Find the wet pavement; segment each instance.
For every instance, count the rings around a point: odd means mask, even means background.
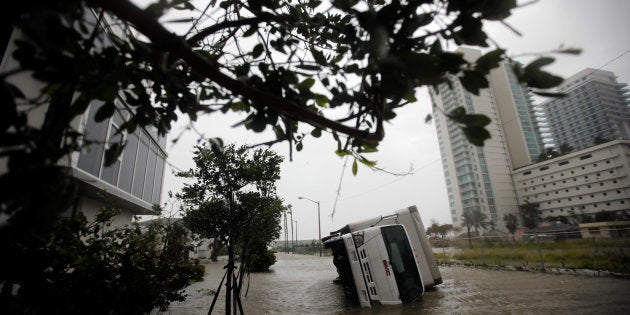
[[[337,275],[330,257],[322,257],[279,253],[277,262],[270,272],[251,274],[247,296],[243,297],[244,314],[630,314],[630,280],[610,277],[596,277],[515,271],[488,270],[464,267],[440,267],[444,282],[423,295],[422,300],[412,304],[392,306],[375,306],[371,308],[363,308],[346,300],[340,286],[331,282]],[[186,301],[173,303],[168,311],[160,314],[207,314],[216,289],[224,273],[225,262],[207,263],[205,280],[193,284],[187,288],[188,297]],[[220,294],[213,314],[224,314],[224,295]]]

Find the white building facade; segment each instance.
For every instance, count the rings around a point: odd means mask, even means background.
[[[123,212],[112,220],[114,225],[130,224],[134,215],[154,215],[153,205],[160,203],[166,157],[165,148],[167,138],[158,136],[157,130],[138,128],[132,133],[125,131],[117,133],[118,127],[134,114],[124,105],[124,98],[118,97],[116,104],[118,109],[111,118],[99,122],[95,121],[94,117],[101,104],[95,101],[91,102],[87,110],[72,122],[73,129],[84,134],[84,146],[80,152],[76,152],[59,162],[62,166],[66,166],[71,175],[79,180],[79,196],[74,202],[73,208],[67,210],[67,215],[81,211],[89,219],[93,219],[104,206],[116,206]],[[0,73],[8,73],[18,68],[18,62],[12,58],[12,53],[15,48],[14,39],[22,37],[21,31],[17,30],[12,33],[9,41],[4,42],[0,50],[4,51],[0,65]],[[27,97],[37,97],[43,85],[31,77],[29,73],[18,73],[9,77],[9,81],[20,88]],[[28,110],[28,125],[39,129],[44,123],[48,106],[44,105]],[[123,152],[111,166],[105,166],[105,151],[112,144],[121,142],[122,140],[126,142]],[[6,160],[0,160],[0,173],[7,172]]]
[[[530,164],[540,153],[543,147],[537,126],[532,103],[526,88],[519,84],[508,63],[504,63],[498,68],[493,70],[488,78],[490,88],[481,90],[478,96],[465,90],[457,80],[453,80],[452,89],[445,84],[439,87],[439,94],[432,90],[431,95],[434,110],[433,114],[440,147],[443,168],[446,180],[452,221],[455,226],[462,226],[462,216],[465,211],[480,211],[496,223],[500,223],[505,213],[518,214],[518,207],[516,193],[511,177],[512,169]],[[458,126],[444,116],[442,112],[447,113],[458,107],[464,107],[467,113],[485,114],[492,121],[487,127],[492,137],[486,141],[482,148],[470,144]],[[460,47],[459,52],[464,53],[465,58],[472,62],[481,56],[481,51]]]
[[[539,204],[539,214],[542,219],[558,217],[567,217],[571,223],[578,223],[581,215],[593,215],[602,211],[610,211],[614,212],[625,211],[630,215],[630,140],[615,140],[518,169],[513,172],[513,177],[519,203],[523,204],[526,202]]]
[[[608,140],[623,139],[630,139],[630,105],[627,84],[618,82],[614,73],[607,71],[587,68],[568,78],[564,82],[557,90],[566,93],[566,97],[549,99],[537,106],[545,117],[551,136],[552,140],[556,147],[565,144],[570,146],[575,150],[580,150],[594,145],[597,137]]]

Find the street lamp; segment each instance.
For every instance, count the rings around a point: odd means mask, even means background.
[[[317,204],[318,215],[318,219],[319,237],[319,255],[320,257],[322,256],[322,252],[321,233],[321,223],[320,206],[320,202],[304,197],[298,197],[298,199],[304,199],[312,202]]]

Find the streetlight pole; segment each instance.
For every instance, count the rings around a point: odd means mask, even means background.
[[[318,215],[318,219],[319,237],[319,255],[320,257],[322,256],[322,252],[321,233],[321,223],[320,206],[320,202],[304,197],[298,197],[298,199],[304,199],[312,202],[317,204]]]
[[[295,222],[295,245],[293,247],[293,254],[295,254],[295,247],[299,244],[297,230],[298,232],[297,223],[298,223],[297,220],[293,220],[291,221]]]
[[[288,253],[288,237],[287,220],[287,215],[285,210],[284,215],[284,222],[285,240],[284,245],[285,249],[285,253]]]
[[[294,220],[292,218],[292,211],[290,207],[289,210],[290,216],[291,234],[291,251],[294,252],[294,248],[295,244],[294,239],[293,224]]]

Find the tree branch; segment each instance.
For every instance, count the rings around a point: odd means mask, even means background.
[[[210,79],[222,87],[262,105],[266,106],[275,111],[322,128],[328,128],[355,138],[380,141],[385,134],[379,129],[374,134],[368,131],[355,129],[324,117],[297,104],[272,94],[267,93],[246,85],[242,82],[231,78],[220,71],[218,67],[194,52],[192,48],[181,38],[165,29],[157,20],[149,16],[142,10],[127,0],[87,0],[87,2],[110,12],[133,25],[137,30],[149,38],[155,46],[171,53],[188,63],[192,70]]]

